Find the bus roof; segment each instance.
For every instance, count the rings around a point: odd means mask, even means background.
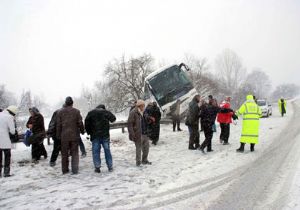
[[[147,79],[151,78],[165,70],[173,66],[177,65],[178,64],[173,64],[171,65],[167,65],[163,67],[162,67],[155,71],[149,74],[145,79],[145,80],[149,80]]]

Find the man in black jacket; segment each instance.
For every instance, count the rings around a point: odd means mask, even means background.
[[[211,143],[213,135],[213,126],[215,122],[217,114],[220,113],[226,113],[233,112],[233,110],[232,109],[224,108],[219,108],[216,103],[214,105],[214,99],[209,99],[209,103],[202,104],[200,108],[201,110],[200,119],[201,117],[201,124],[203,127],[205,138],[205,140],[201,145],[199,149],[204,153],[204,150],[207,146],[207,152],[212,152],[212,143]]]
[[[94,109],[95,110],[90,111],[85,119],[85,126],[87,134],[91,135],[92,146],[93,160],[95,168],[95,173],[100,173],[101,161],[100,154],[101,146],[101,144],[104,149],[106,162],[109,172],[113,171],[113,167],[112,156],[110,150],[110,136],[109,129],[110,127],[109,122],[114,122],[116,119],[115,115],[113,115],[110,111],[106,110],[104,105],[102,104],[98,106]]]
[[[61,151],[61,140],[56,137],[56,130],[57,120],[57,116],[58,112],[62,109],[59,109],[55,111],[52,116],[48,127],[47,134],[50,138],[51,137],[54,143],[53,145],[53,149],[52,154],[50,160],[50,166],[52,167],[56,165],[56,161],[60,151]],[[65,106],[64,104],[63,107]]]

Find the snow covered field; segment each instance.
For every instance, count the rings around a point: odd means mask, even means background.
[[[254,153],[250,153],[249,145],[246,146],[246,153],[240,154],[235,151],[239,146],[239,139],[241,127],[241,122],[231,128],[230,145],[224,146],[219,143],[218,138],[220,130],[218,126],[218,132],[214,134],[213,143],[214,152],[203,155],[200,151],[188,151],[188,132],[186,126],[182,124],[183,132],[172,132],[172,125],[162,125],[161,130],[161,137],[157,146],[150,146],[149,160],[154,164],[137,168],[135,164],[135,148],[133,143],[128,140],[128,133],[122,134],[120,130],[113,130],[111,134],[112,144],[111,146],[114,164],[114,172],[108,173],[105,163],[104,155],[102,152],[102,162],[101,174],[94,173],[91,154],[91,143],[87,140],[83,140],[88,152],[87,157],[80,160],[78,175],[61,175],[60,155],[55,167],[49,167],[49,158],[36,165],[30,163],[20,166],[17,162],[31,159],[30,148],[26,148],[23,144],[17,144],[12,153],[12,162],[11,172],[14,176],[0,179],[0,209],[206,209],[217,200],[225,191],[241,172],[246,173],[247,166],[263,155],[281,132],[288,124],[293,114],[292,106],[288,102],[288,114],[283,118],[279,116],[277,106],[273,104],[273,116],[261,119],[260,141]],[[299,204],[300,186],[300,179],[295,177],[285,209],[296,209]],[[52,151],[52,145],[46,147],[49,157]],[[203,143],[204,137],[202,132],[199,140]],[[300,162],[296,176],[300,174]]]

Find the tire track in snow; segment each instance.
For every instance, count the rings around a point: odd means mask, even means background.
[[[153,209],[173,204],[197,196],[215,189],[230,182],[234,182],[233,186],[237,183],[241,184],[242,177],[254,177],[253,170],[254,166],[259,167],[264,167],[267,165],[271,165],[270,171],[269,175],[272,175],[274,171],[278,170],[286,158],[287,154],[283,155],[282,161],[279,161],[278,164],[273,164],[275,153],[277,153],[278,149],[286,145],[286,141],[280,138],[284,135],[286,130],[291,130],[291,125],[297,125],[297,121],[299,117],[300,113],[299,107],[293,102],[293,109],[295,110],[295,114],[286,127],[283,129],[281,133],[265,152],[264,154],[253,162],[247,165],[239,167],[233,170],[223,174],[184,186],[176,188],[150,196],[136,197],[125,200],[118,200],[110,204],[108,208],[116,208],[121,207],[122,209],[126,209],[125,205],[130,205],[137,204],[135,208],[126,208],[129,209]],[[222,202],[226,201],[227,197],[232,197],[234,201],[237,199],[233,196],[221,195],[223,199],[219,200],[217,204],[207,208],[210,209],[248,209],[237,203],[236,207],[231,205],[227,206]],[[289,138],[294,139],[299,132],[297,126],[292,132],[289,132]],[[147,205],[143,205],[140,203],[146,200],[154,199],[158,198],[161,200]],[[253,182],[245,183],[249,190],[246,194],[250,194],[253,189]],[[262,182],[264,186],[271,182],[272,178],[266,177]],[[238,196],[238,189],[234,189],[230,192]],[[243,200],[250,200],[244,197]],[[263,191],[264,187],[259,187]],[[288,144],[289,148],[293,146]],[[251,205],[249,209],[254,208]],[[227,190],[224,194],[228,194]],[[167,198],[172,196],[174,198]],[[265,160],[269,160],[266,163]]]
[[[208,209],[228,209],[232,210],[239,209],[258,209],[265,208],[268,206],[261,207],[260,202],[263,202],[263,199],[268,196],[268,189],[271,185],[274,178],[280,176],[280,173],[286,169],[286,163],[289,162],[297,163],[297,161],[293,160],[294,156],[291,152],[300,148],[298,142],[294,140],[299,135],[300,131],[298,124],[300,117],[300,110],[296,102],[292,102],[294,114],[289,124],[283,130],[279,136],[275,139],[269,150],[250,165],[248,171],[241,176],[239,180],[234,181],[228,189],[217,199],[216,203],[208,207]],[[287,196],[284,196],[278,199],[283,203]],[[275,200],[274,204],[277,205]]]

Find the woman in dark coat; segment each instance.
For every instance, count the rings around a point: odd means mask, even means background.
[[[26,124],[27,128],[30,128],[32,132],[32,136],[29,138],[29,142],[32,146],[32,162],[37,163],[41,156],[43,155],[46,160],[47,156],[47,153],[43,144],[43,141],[46,135],[45,130],[44,123],[44,119],[37,108],[33,107],[29,109],[31,116]]]
[[[152,140],[152,144],[156,145],[159,139],[160,131],[160,127],[161,113],[159,107],[158,107],[156,102],[152,102],[154,103],[149,103],[147,107],[146,106],[145,115],[150,119],[148,123],[149,123],[148,130],[149,130],[148,133],[149,138]]]

